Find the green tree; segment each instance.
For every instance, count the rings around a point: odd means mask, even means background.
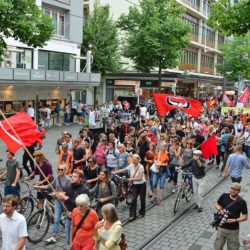
[[[249,79],[250,77],[250,36],[248,33],[248,35],[236,37],[231,41],[230,41],[224,45],[220,48],[223,54],[224,60],[224,64],[222,65],[216,65],[218,71],[225,75],[230,80],[236,80],[238,77],[240,75],[244,77]],[[230,74],[227,73],[230,72]]]
[[[248,0],[239,0],[238,3],[233,4],[233,1],[229,0],[218,0],[218,2],[215,2],[211,4],[211,9],[209,17],[209,22],[216,30],[223,31],[228,35],[232,34],[237,35],[246,34],[249,30],[250,32],[250,1]]]
[[[92,72],[101,72],[103,76],[107,72],[111,72],[120,70],[119,62],[120,60],[119,47],[118,36],[118,32],[116,24],[112,19],[110,15],[110,9],[109,5],[101,6],[99,1],[95,1],[94,8],[92,12],[91,12],[83,29],[83,41],[81,49],[81,53],[85,55],[88,49],[90,44],[92,45],[92,51],[94,59],[92,66]]]
[[[136,69],[143,72],[148,72],[157,67],[159,76],[159,85],[160,87],[162,69],[175,67],[178,63],[183,48],[189,44],[189,37],[188,35],[191,30],[191,26],[186,23],[182,20],[182,16],[185,11],[183,7],[174,0],[141,0],[138,7],[136,6],[130,7],[128,15],[122,15],[119,20],[119,26],[124,33],[124,48],[123,52],[124,56],[133,60]]]
[[[29,46],[36,47],[43,47],[46,41],[49,40],[53,33],[54,27],[51,18],[47,15],[43,14],[42,10],[37,7],[35,0],[1,0],[0,3],[0,41],[0,57],[3,55],[6,44],[3,37],[12,37],[21,41]]]

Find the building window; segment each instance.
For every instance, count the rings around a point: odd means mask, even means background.
[[[57,36],[65,37],[65,29],[66,25],[65,24],[65,20],[66,12],[65,12],[61,10],[57,10],[48,8],[49,7],[44,7],[43,9],[44,13],[48,14],[51,17],[54,24],[54,34]]]
[[[188,4],[188,5],[196,9],[199,9],[200,4],[200,0],[184,0],[182,1]]]
[[[206,53],[207,54],[202,54],[201,61],[201,65],[205,67],[213,68],[214,66],[214,59],[213,55]]]
[[[205,40],[212,42],[210,43],[215,43],[215,33],[213,31],[212,27],[209,26],[205,24],[203,24],[202,27],[202,39]]]
[[[223,45],[225,42],[224,36],[218,35],[218,46]]]
[[[223,65],[223,57],[218,55],[217,58],[217,64],[222,65]]]
[[[40,69],[51,70],[66,71],[75,72],[75,61],[71,54],[55,52],[44,51],[40,50],[39,52],[38,65],[39,63],[38,68]]]
[[[199,28],[198,19],[186,13],[183,16],[183,20],[185,21],[192,26],[192,30],[191,33],[197,36],[198,36],[199,32]]]
[[[186,64],[190,64],[197,65],[198,63],[198,50],[195,48],[194,48],[189,47],[185,49],[184,48],[183,53],[180,60],[182,62],[180,63]]]
[[[202,9],[203,13],[204,14],[207,16],[209,15],[210,11],[210,4],[208,0],[203,0],[203,11]]]

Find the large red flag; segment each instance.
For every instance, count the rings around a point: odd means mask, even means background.
[[[36,142],[42,143],[40,136],[40,132],[38,130],[36,125],[30,116],[24,112],[20,112],[9,118],[8,119],[7,117],[8,122],[6,121],[5,120],[0,122],[0,137],[4,142],[9,150],[14,153],[15,152],[20,148],[21,148],[23,144],[26,146],[30,146]],[[16,132],[20,139],[20,140],[17,138],[15,134],[10,127],[8,123],[9,122],[10,123],[13,128]]]
[[[180,96],[176,96],[167,94],[162,94],[154,93],[156,94],[152,94],[154,101],[156,105],[158,114],[159,116],[163,116],[169,111],[173,109],[179,109],[189,114],[194,117],[199,117],[201,109],[202,109],[202,104],[200,101]]]
[[[232,102],[226,94],[225,92],[223,95],[222,102],[223,102],[228,106],[232,107],[235,106],[233,100]]]
[[[217,155],[218,155],[218,153],[216,141],[216,136],[214,135],[210,137],[207,140],[201,144],[200,146],[202,153],[202,157],[203,155],[204,159],[208,159],[212,154]]]
[[[246,106],[248,102],[248,98],[250,97],[250,92],[248,88],[249,87],[247,87],[239,98],[238,101],[238,102],[243,103],[244,106]]]
[[[207,102],[207,108],[210,109],[215,106],[215,104],[218,102],[218,98],[215,98],[215,99],[207,101],[206,104]]]

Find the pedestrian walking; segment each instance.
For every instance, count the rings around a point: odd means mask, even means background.
[[[220,216],[220,218],[224,220],[225,223],[219,224],[217,233],[214,245],[215,250],[222,250],[224,246],[227,242],[227,250],[237,250],[240,248],[239,237],[239,223],[248,220],[248,213],[247,204],[245,200],[239,196],[240,190],[241,192],[241,187],[240,183],[234,182],[236,183],[232,183],[231,188],[229,193],[223,193],[220,197],[215,205],[215,208]]]
[[[28,234],[27,231],[27,226],[26,221],[23,215],[19,214],[16,210],[18,203],[19,202],[17,197],[13,195],[7,195],[7,196],[3,198],[2,209],[3,207],[3,212],[0,216],[0,229],[2,241],[2,250],[25,250],[25,246]]]

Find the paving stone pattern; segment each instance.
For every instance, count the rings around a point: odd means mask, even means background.
[[[162,249],[167,250],[179,249],[184,250],[210,250],[214,249],[213,245],[216,235],[216,230],[212,228],[209,224],[212,221],[214,209],[214,205],[220,195],[224,192],[228,192],[231,184],[231,180],[229,178],[220,185],[206,197],[204,201],[203,212],[200,214],[190,209],[188,213],[183,216],[167,230],[165,231],[150,244],[143,249],[158,250]],[[250,175],[250,171],[245,169],[242,184],[243,188],[240,195],[246,200],[249,205],[250,199],[250,188],[248,182]],[[241,249],[243,249],[242,241],[247,235],[250,231],[250,227],[249,222],[244,222],[240,224],[240,237]]]

